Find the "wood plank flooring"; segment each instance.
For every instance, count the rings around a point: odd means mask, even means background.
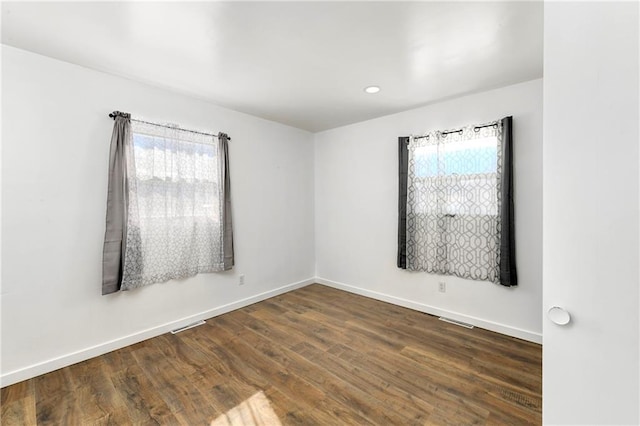
[[[208,320],[207,324],[173,335],[167,334],[1,389],[1,425],[102,425],[155,424],[216,425],[382,425],[512,425],[541,423],[541,346],[480,329],[470,330],[440,321],[435,317],[316,284]]]

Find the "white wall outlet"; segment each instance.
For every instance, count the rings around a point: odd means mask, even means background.
[[[244,285],[245,283],[245,276],[244,274],[240,274],[238,277],[238,284],[240,285]]]
[[[446,282],[439,282],[439,292],[445,293],[446,291]]]

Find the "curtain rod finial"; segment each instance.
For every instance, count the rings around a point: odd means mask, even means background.
[[[119,117],[130,118],[130,114],[128,113],[123,112],[119,111],[114,111],[109,114],[109,117],[114,119],[114,121],[116,117]]]

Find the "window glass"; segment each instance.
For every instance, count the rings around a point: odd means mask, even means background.
[[[216,150],[214,145],[198,143],[138,133],[134,133],[133,137],[136,178],[138,193],[138,207],[140,217],[205,217],[219,221],[217,165],[215,158]]]
[[[453,174],[462,175],[497,173],[497,146],[498,142],[496,136],[478,139],[454,141],[449,143],[435,144],[415,148],[416,177],[434,177]]]

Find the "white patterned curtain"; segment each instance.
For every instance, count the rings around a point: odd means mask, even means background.
[[[128,204],[126,226],[126,240],[121,290],[127,290],[172,279],[188,277],[199,273],[225,270],[223,231],[221,223],[224,219],[223,182],[224,159],[220,154],[219,144],[213,136],[131,120],[131,141],[127,158]]]
[[[486,125],[466,127],[455,131],[433,132],[421,137],[409,137],[408,148],[406,223],[406,269],[500,283],[500,274],[502,179],[503,126],[501,120]]]

